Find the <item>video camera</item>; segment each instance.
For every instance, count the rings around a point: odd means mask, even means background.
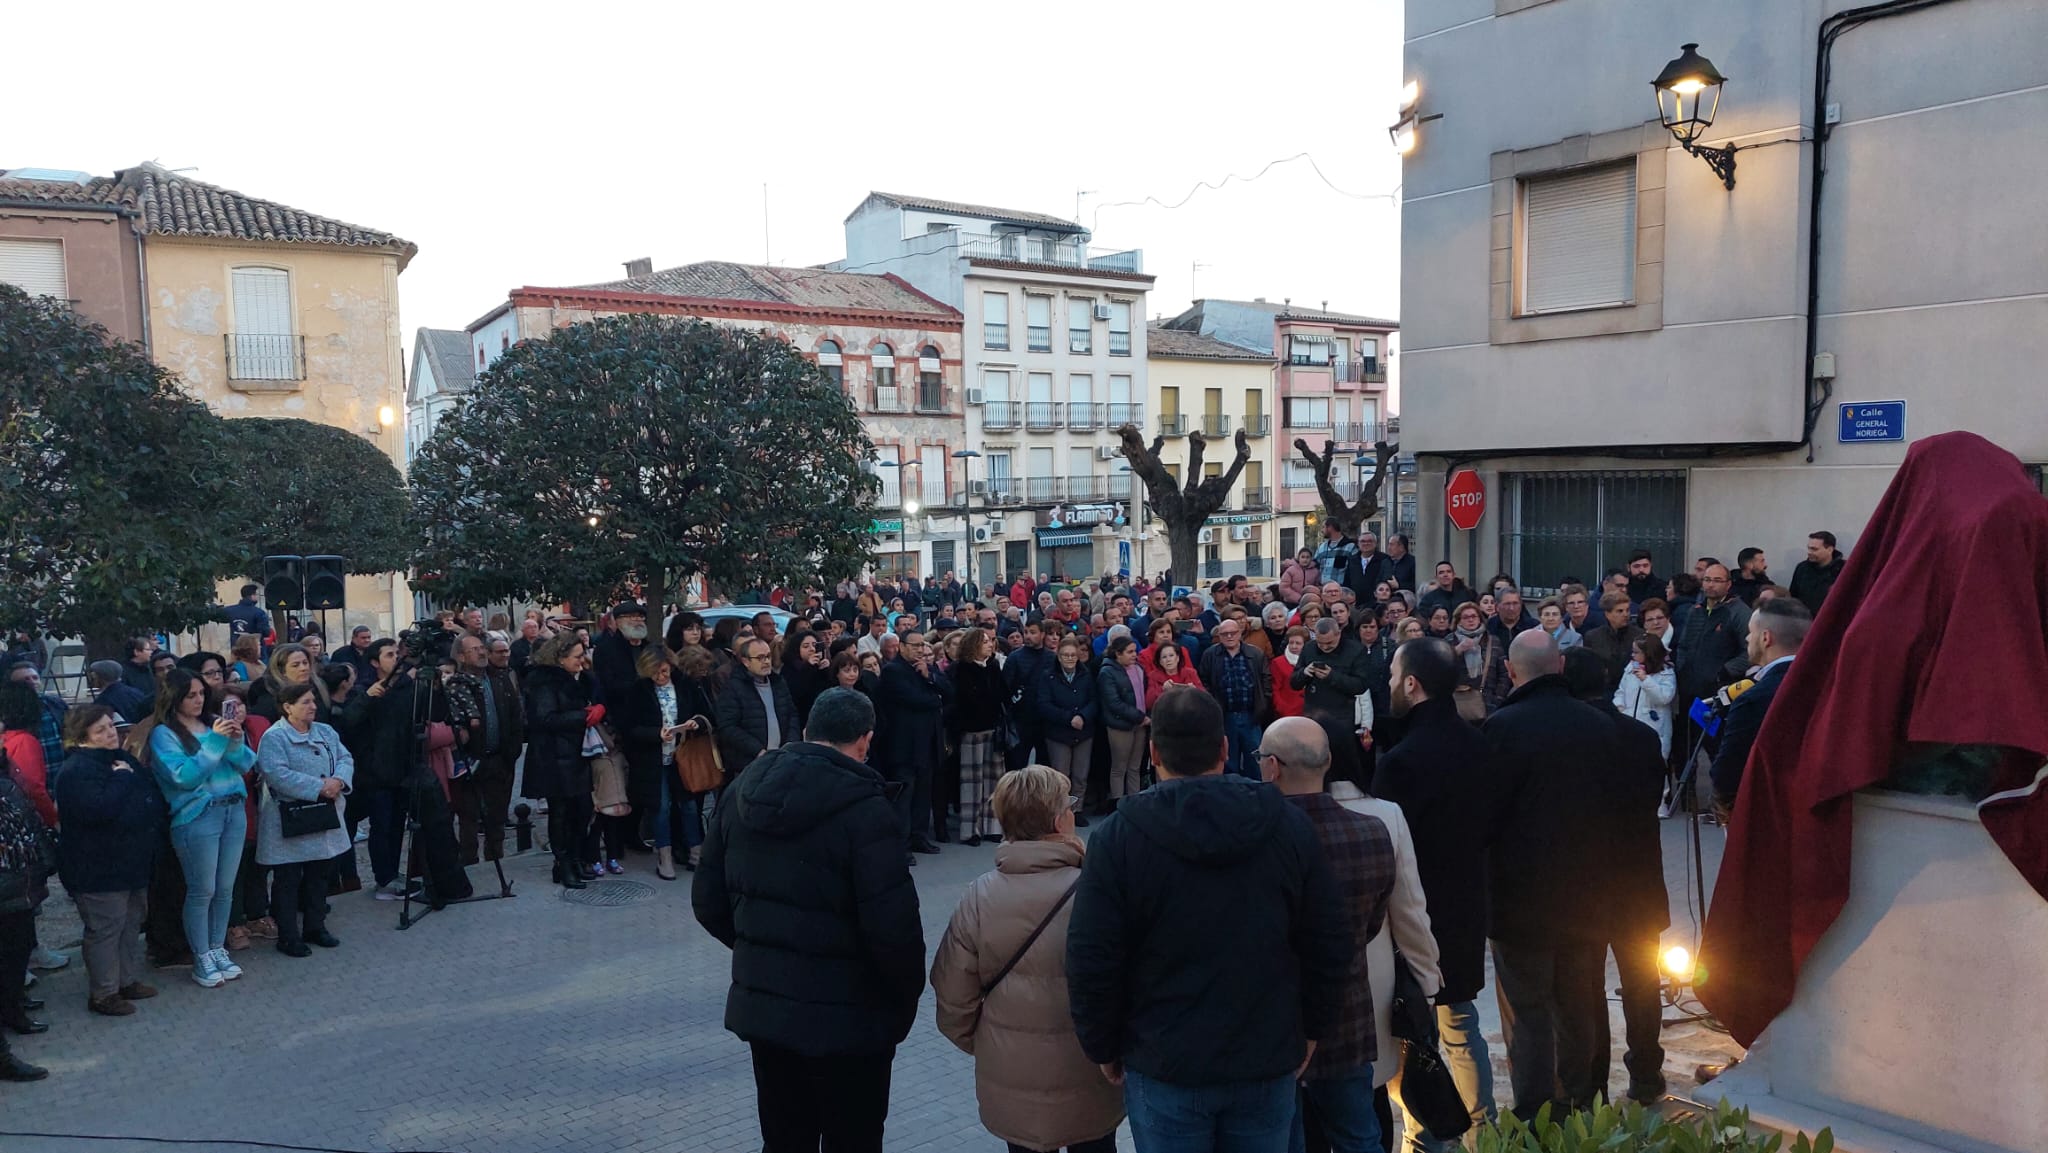
[[[424,620],[416,623],[401,632],[396,639],[400,667],[405,669],[420,668],[431,670],[450,659],[454,641],[458,634],[441,627],[435,620]]]

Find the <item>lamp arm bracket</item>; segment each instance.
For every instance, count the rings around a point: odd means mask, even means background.
[[[1721,178],[1725,189],[1732,190],[1735,186],[1736,153],[1740,150],[1740,146],[1732,145],[1717,147],[1705,146],[1690,142],[1680,142],[1685,151],[1705,161],[1715,174]]]

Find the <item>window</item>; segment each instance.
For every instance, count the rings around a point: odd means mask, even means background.
[[[1326,338],[1307,336],[1289,336],[1288,341],[1289,364],[1300,366],[1324,366],[1330,364],[1331,352],[1331,345]]]
[[[1285,463],[1284,486],[1290,489],[1312,489],[1316,487],[1315,473],[1311,465],[1297,457],[1289,457]]]
[[[1265,507],[1270,503],[1264,489],[1263,462],[1254,460],[1247,462],[1241,474],[1246,507]]]
[[[941,351],[935,346],[928,345],[919,351],[919,388],[916,406],[923,411],[943,411],[945,407]]]
[[[1028,449],[1028,471],[1025,480],[1025,498],[1031,502],[1042,503],[1056,499],[1059,487],[1054,474],[1054,449],[1048,447]]]
[[[987,451],[983,459],[986,466],[988,491],[991,498],[1009,498],[1015,496],[1015,488],[1012,476],[1012,455],[1006,451]]]
[[[1050,327],[1051,297],[1034,295],[1027,297],[1027,334],[1028,350],[1035,352],[1049,352],[1051,348]]]
[[[233,299],[233,329],[228,338],[230,379],[251,380],[296,380],[302,378],[301,344],[294,331],[289,273],[278,268],[251,267],[233,269],[230,274]]]
[[[1286,423],[1288,427],[1299,429],[1329,429],[1332,425],[1330,399],[1326,397],[1291,397],[1286,399]]]
[[[897,509],[901,503],[900,479],[902,470],[897,466],[901,458],[899,446],[883,444],[875,446],[876,459],[870,469],[881,481],[881,494],[878,501],[878,507],[886,509]]]
[[[1092,374],[1069,374],[1069,406],[1068,411],[1070,427],[1083,429],[1094,427],[1100,423],[1093,402]]]
[[[1086,298],[1069,298],[1068,303],[1070,342],[1070,352],[1078,354],[1092,354],[1092,318],[1093,300]]]
[[[501,353],[509,350],[510,345],[509,332],[501,333]]]
[[[477,366],[480,371],[486,367],[486,353],[480,345],[476,350],[477,354]]]
[[[919,448],[919,466],[916,478],[921,502],[929,509],[946,503],[949,475],[947,450],[941,445],[924,445]]]
[[[983,298],[983,332],[985,349],[1002,351],[1009,349],[1009,325],[1008,298],[1006,293],[986,292]]]
[[[1067,496],[1073,500],[1097,499],[1102,495],[1096,491],[1091,478],[1094,468],[1094,454],[1091,447],[1083,445],[1069,447],[1068,483]]]
[[[1633,300],[1636,226],[1635,164],[1631,163],[1524,179],[1521,188],[1519,315],[1528,315],[1615,306]]]
[[[870,362],[871,380],[874,390],[873,404],[878,411],[896,411],[899,406],[896,385],[893,349],[888,343],[878,342],[870,348]]]
[[[826,376],[836,388],[844,388],[844,372],[841,345],[831,340],[824,340],[819,343],[817,350],[817,362]]]
[[[1010,373],[1006,371],[984,370],[984,400],[991,404],[1008,401],[1010,397]]]
[[[46,296],[61,300],[69,299],[63,244],[62,240],[51,238],[0,238],[0,283],[12,284],[32,296]]]
[[[1130,356],[1132,347],[1131,336],[1131,319],[1132,305],[1125,301],[1113,301],[1110,306],[1111,316],[1109,324],[1108,353],[1113,356]]]
[[[1278,556],[1283,559],[1292,558],[1298,550],[1297,545],[1299,540],[1300,530],[1291,526],[1280,530],[1280,546]]]
[[[1127,423],[1143,423],[1143,405],[1133,402],[1132,387],[1132,377],[1128,375],[1110,375],[1108,385],[1108,410],[1106,414],[1106,425],[1113,430]]]
[[[1644,471],[1640,472],[1570,472],[1507,474],[1502,477],[1501,555],[1505,570],[1514,573],[1528,591],[1553,591],[1566,576],[1595,581],[1607,568],[1622,567],[1632,549],[1647,548],[1660,556],[1675,555],[1683,548],[1686,511],[1686,480],[1683,471]]]

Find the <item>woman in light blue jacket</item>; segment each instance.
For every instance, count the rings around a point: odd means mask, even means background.
[[[354,762],[335,729],[314,719],[321,702],[309,682],[283,685],[276,696],[282,719],[264,733],[257,757],[267,789],[258,820],[257,863],[275,869],[272,908],[278,931],[278,951],[296,959],[309,955],[308,943],[331,949],[341,942],[325,929],[324,920],[330,870],[335,857],[353,847],[340,819],[342,796],[351,790]],[[323,800],[336,810],[334,828],[287,837],[282,830],[281,804]]]
[[[170,808],[171,839],[187,883],[182,922],[194,959],[192,980],[210,989],[242,975],[225,948],[227,924],[247,830],[245,773],[256,761],[245,741],[239,716],[214,716],[212,697],[205,682],[187,670],[174,668],[165,676],[151,723],[138,743]]]

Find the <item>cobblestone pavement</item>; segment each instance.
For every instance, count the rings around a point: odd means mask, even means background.
[[[694,924],[687,878],[662,883],[639,856],[624,879],[654,890],[635,903],[595,908],[564,903],[548,882],[546,858],[530,855],[507,862],[518,899],[453,907],[397,932],[398,906],[355,893],[336,898],[330,926],[344,944],[302,960],[287,959],[262,942],[237,956],[247,975],[218,990],[201,990],[180,971],[154,975],[163,994],[122,1020],[88,1014],[81,962],[41,978],[51,1032],[13,1041],[21,1055],[52,1070],[44,1083],[0,1086],[0,1130],[185,1138],[230,1151],[238,1139],[367,1150],[555,1151],[559,1150],[716,1151],[760,1148],[747,1050],[720,1026],[731,955]],[[888,1149],[996,1152],[1004,1147],[979,1126],[969,1060],[936,1033],[929,994],[894,1066]],[[991,865],[993,849],[950,846],[916,868],[928,949],[934,946],[964,885]],[[162,1145],[0,1137],[5,1153],[161,1153]],[[1664,827],[1678,941],[1691,939],[1681,897],[1687,854],[1680,821]],[[45,940],[76,953],[76,920],[60,896],[44,917]],[[1689,1084],[1693,1054],[1668,1033],[1675,1084]],[[1488,1034],[1499,1052],[1498,1017],[1489,992],[1480,999]],[[1719,830],[1709,830],[1709,876],[1718,863]]]

